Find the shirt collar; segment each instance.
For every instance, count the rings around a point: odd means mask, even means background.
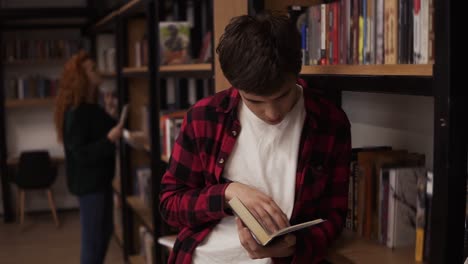
[[[309,122],[313,129],[317,127],[317,120],[320,115],[319,98],[318,96],[321,92],[318,90],[309,88],[304,79],[298,78],[297,80],[297,84],[303,86],[304,100],[304,104],[306,111],[306,121]],[[226,95],[221,101],[217,108],[217,112],[229,113],[236,109],[241,99],[239,92],[235,87],[231,87],[226,91]]]

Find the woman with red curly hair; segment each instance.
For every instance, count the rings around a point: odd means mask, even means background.
[[[62,143],[64,147],[66,163],[67,183],[70,192],[78,196],[80,208],[81,236],[81,264],[101,264],[104,260],[113,229],[113,204],[111,183],[114,175],[115,165],[115,144],[122,134],[122,128],[97,102],[98,88],[101,83],[101,79],[96,69],[95,63],[85,51],[81,51],[69,59],[65,66],[60,80],[60,84],[55,107],[55,122],[58,141]]]

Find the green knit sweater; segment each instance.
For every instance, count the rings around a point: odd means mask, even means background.
[[[66,164],[67,184],[70,192],[76,195],[83,195],[88,193],[99,192],[111,187],[111,183],[114,175],[115,167],[115,145],[107,139],[107,135],[111,128],[116,125],[116,121],[103,110],[99,105],[83,103],[75,109],[71,109],[66,112],[65,117],[63,138],[64,144]]]

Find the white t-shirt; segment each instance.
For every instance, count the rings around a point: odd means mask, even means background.
[[[280,123],[275,125],[268,124],[259,118],[241,101],[239,105],[239,120],[242,128],[232,152],[226,164],[223,176],[229,180],[239,182],[256,188],[272,197],[290,220],[294,204],[296,173],[300,139],[305,117],[304,99],[302,93],[302,87],[298,87],[301,95],[296,104]],[[233,263],[240,264],[255,263],[268,264],[273,263],[271,259],[252,260],[240,243],[234,216],[224,218],[195,250],[192,263],[201,264],[224,264]]]

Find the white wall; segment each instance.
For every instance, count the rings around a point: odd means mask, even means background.
[[[43,107],[7,109],[6,119],[7,137],[8,157],[17,157],[22,150],[44,149],[49,150],[52,156],[63,156],[63,147],[57,142],[56,137],[53,120],[53,112],[52,107],[45,106]],[[76,198],[70,194],[66,185],[66,177],[64,165],[60,164],[58,172],[57,179],[52,188],[54,195],[57,208],[61,209],[68,208],[77,208],[78,204]],[[49,206],[45,192],[37,191],[26,193],[26,211],[48,210]],[[16,204],[16,189],[12,184],[12,193],[13,203]]]
[[[408,151],[422,153],[426,155],[426,160],[427,168],[433,169],[433,134],[434,126],[433,122],[434,114],[434,101],[432,97],[381,94],[350,92],[343,92],[342,105],[350,120],[352,125],[352,143],[353,147],[369,146],[374,145],[390,145],[395,148],[407,149]]]

